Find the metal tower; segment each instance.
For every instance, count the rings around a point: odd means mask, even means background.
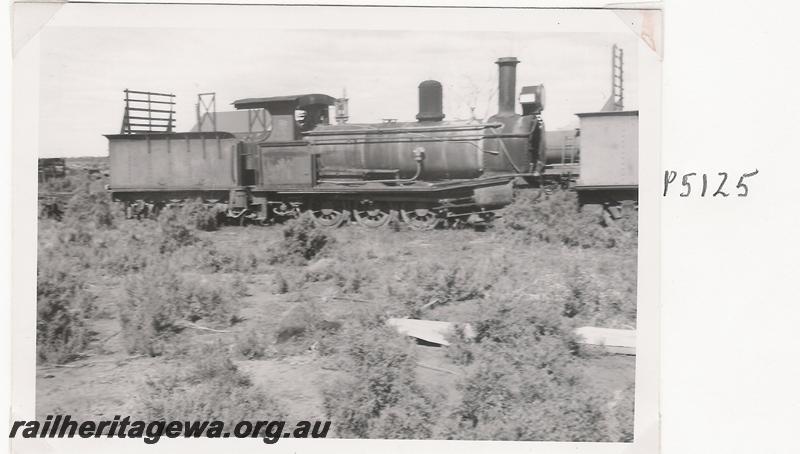
[[[624,53],[623,49],[614,44],[612,48],[612,62],[611,85],[611,95],[602,110],[605,111],[622,111],[624,108],[624,76],[623,78]]]
[[[215,93],[211,93],[202,93],[198,94],[198,101],[196,105],[197,125],[197,130],[201,132],[217,132],[216,113],[216,108]]]

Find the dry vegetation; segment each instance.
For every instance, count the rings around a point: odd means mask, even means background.
[[[633,408],[632,363],[621,373],[606,354],[582,348],[572,331],[577,325],[634,328],[636,313],[636,219],[606,227],[600,218],[577,212],[574,194],[565,191],[538,198],[523,192],[489,231],[453,230],[414,232],[398,228],[372,231],[353,226],[323,231],[304,218],[277,227],[218,227],[216,214],[196,203],[162,213],[157,220],[125,220],[96,180],[61,183],[76,190],[61,222],[45,219],[39,222],[37,354],[41,369],[54,378],[61,370],[53,364],[83,364],[104,356],[152,367],[123,404],[144,417],[236,420],[246,418],[331,418],[333,432],[340,437],[598,441],[631,441]],[[472,324],[477,335],[472,340],[454,334],[450,348],[422,347],[385,326],[388,317],[411,317]],[[313,358],[313,372],[328,373],[305,403],[257,381],[300,358]],[[433,379],[421,372],[420,363],[439,357],[438,367],[451,371]],[[598,367],[611,370],[613,387],[594,379]],[[81,379],[88,400],[95,375],[89,369]],[[50,396],[48,412],[71,405]],[[39,379],[39,394],[47,395],[48,381]],[[288,382],[302,377],[278,376],[272,380]],[[109,347],[108,336],[120,341]]]

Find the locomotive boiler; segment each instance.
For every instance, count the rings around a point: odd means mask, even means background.
[[[123,126],[122,134],[108,135],[111,170],[111,188],[114,198],[131,206],[157,207],[192,198],[223,206],[228,217],[243,222],[267,223],[309,212],[319,225],[334,227],[351,220],[368,227],[379,227],[397,217],[414,229],[430,229],[442,223],[489,222],[497,209],[511,203],[513,182],[535,184],[543,165],[540,156],[543,152],[542,87],[533,87],[534,97],[522,100],[522,114],[515,113],[516,57],[499,58],[499,112],[485,121],[444,121],[441,83],[426,80],[419,85],[419,111],[416,122],[387,122],[372,124],[329,124],[329,109],[337,100],[328,95],[313,94],[235,100],[234,108],[246,112],[249,124],[269,117],[269,125],[261,133],[216,131],[172,132],[172,120],[164,120],[164,131],[153,132],[151,122],[146,130]],[[131,116],[126,92],[126,120]]]
[[[515,113],[515,67],[518,61],[515,57],[498,59],[499,73],[499,112],[484,122],[472,121],[443,121],[445,116],[442,110],[442,87],[439,82],[430,80],[422,82],[419,86],[420,111],[416,122],[372,124],[322,125],[303,135],[320,151],[320,171],[334,172],[345,169],[397,169],[401,178],[411,178],[417,170],[410,151],[419,146],[424,146],[426,153],[425,165],[419,177],[428,180],[464,179],[495,175],[516,174],[532,183],[541,167],[539,152],[542,147],[541,92],[533,99],[523,103],[523,116]]]

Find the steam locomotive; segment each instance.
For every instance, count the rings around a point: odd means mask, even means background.
[[[210,131],[173,132],[172,109],[152,109],[152,102],[174,105],[170,94],[162,101],[153,101],[153,93],[126,91],[126,107],[121,134],[109,135],[110,189],[115,200],[125,203],[129,210],[153,209],[195,198],[221,206],[229,221],[267,224],[309,212],[319,226],[334,227],[352,221],[367,227],[380,227],[398,218],[414,229],[431,229],[441,224],[482,223],[491,221],[495,211],[511,203],[514,184],[536,185],[544,165],[543,86],[525,87],[521,99],[522,115],[515,112],[517,58],[507,56],[496,61],[499,72],[499,112],[486,120],[446,121],[442,108],[442,84],[430,79],[419,84],[419,111],[416,122],[387,121],[375,124],[331,124],[329,110],[338,100],[323,93],[235,100],[234,108],[246,112],[250,126],[262,124],[264,129],[250,128],[245,132]],[[147,107],[136,107],[129,94],[147,93]],[[169,118],[156,118],[165,128],[154,132],[154,112],[169,113]]]

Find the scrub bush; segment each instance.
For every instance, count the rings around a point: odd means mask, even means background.
[[[466,366],[466,375],[460,384],[461,399],[452,413],[453,418],[444,431],[448,438],[461,439],[591,441],[605,440],[608,435],[609,418],[606,408],[608,396],[587,386],[586,378],[578,360],[581,353],[570,319],[563,316],[563,302],[540,298],[530,295],[522,295],[507,301],[492,301],[487,307],[492,307],[483,318],[473,324],[476,334],[473,339],[454,338],[454,351],[450,355],[456,362]]]
[[[161,243],[158,250],[163,254],[174,252],[182,247],[197,243],[199,239],[196,232],[196,228],[190,220],[182,216],[180,210],[170,209],[162,212],[158,217],[158,223],[160,228],[161,238]]]
[[[119,315],[123,334],[128,351],[156,356],[162,354],[165,349],[165,340],[183,329],[183,323],[202,320],[204,324],[227,326],[235,320],[236,312],[233,302],[233,291],[229,286],[199,278],[179,274],[167,263],[148,266],[144,271],[128,277],[124,284],[126,297],[118,301]]]
[[[159,226],[155,221],[149,220],[121,223],[118,228],[105,237],[103,241],[98,244],[97,250],[102,264],[101,269],[106,273],[112,276],[124,276],[144,270],[150,262],[163,260],[161,253],[161,246],[164,242]]]
[[[195,229],[203,231],[214,231],[218,230],[219,226],[220,210],[214,207],[204,203],[201,199],[195,199],[187,202],[180,207],[177,214],[179,219],[181,219],[183,224],[194,227]]]
[[[225,422],[226,427],[232,427],[240,421],[283,420],[287,416],[281,404],[274,398],[255,386],[246,375],[239,371],[223,346],[216,344],[202,347],[167,372],[146,380],[144,398],[139,410],[143,418],[150,420],[212,421],[217,420]]]
[[[92,310],[93,296],[87,292],[85,273],[75,270],[74,263],[68,260],[40,260],[37,269],[37,326],[36,339],[38,360],[59,363],[74,359],[84,350],[90,338],[90,333],[85,320]]]
[[[621,392],[619,398],[612,407],[613,414],[614,418],[612,432],[612,440],[623,442],[632,442],[634,437],[634,398],[635,392],[634,385],[630,384],[626,389]]]
[[[516,193],[514,203],[502,211],[503,219],[502,225],[506,231],[517,233],[525,241],[535,240],[556,244],[563,244],[571,247],[594,248],[636,247],[637,219],[635,215],[606,226],[603,216],[599,213],[588,210],[579,211],[577,195],[574,191],[560,190],[548,195],[529,191]]]
[[[323,258],[312,263],[304,269],[302,282],[332,282],[341,294],[355,294],[360,292],[371,282],[380,277],[375,268],[376,264],[374,258],[369,258],[367,252],[357,248],[336,248],[331,250],[331,258]]]
[[[79,185],[77,189],[67,203],[64,216],[64,221],[69,224],[88,224],[97,228],[113,228],[121,214],[112,200],[109,192],[97,187],[88,180]]]
[[[359,324],[346,330],[338,339],[343,345],[339,358],[342,369],[348,371],[348,377],[339,379],[323,390],[324,404],[327,417],[331,419],[339,437],[395,438],[429,438],[433,433],[437,418],[436,411],[437,400],[417,383],[415,370],[416,360],[409,340],[397,334],[393,329],[380,325],[367,326]]]
[[[411,317],[419,316],[421,306],[433,302],[440,304],[484,298],[501,276],[509,270],[508,262],[499,254],[486,255],[477,260],[455,254],[451,256],[434,257],[410,263],[406,262],[395,271],[393,278],[386,286],[386,292],[406,306]]]
[[[271,344],[266,335],[259,329],[256,327],[247,330],[236,336],[236,349],[242,358],[249,360],[255,360],[264,358],[267,353],[267,349]]]
[[[565,379],[538,368],[522,367],[514,361],[510,355],[486,357],[471,370],[461,385],[462,397],[447,431],[447,438],[456,439],[558,441],[609,441],[607,431],[606,396],[590,388],[576,376]]]
[[[303,216],[289,221],[282,229],[283,241],[276,245],[273,245],[268,254],[270,264],[301,265],[316,257],[327,247],[333,244],[335,240],[330,234],[323,229],[318,227],[309,216]]]

